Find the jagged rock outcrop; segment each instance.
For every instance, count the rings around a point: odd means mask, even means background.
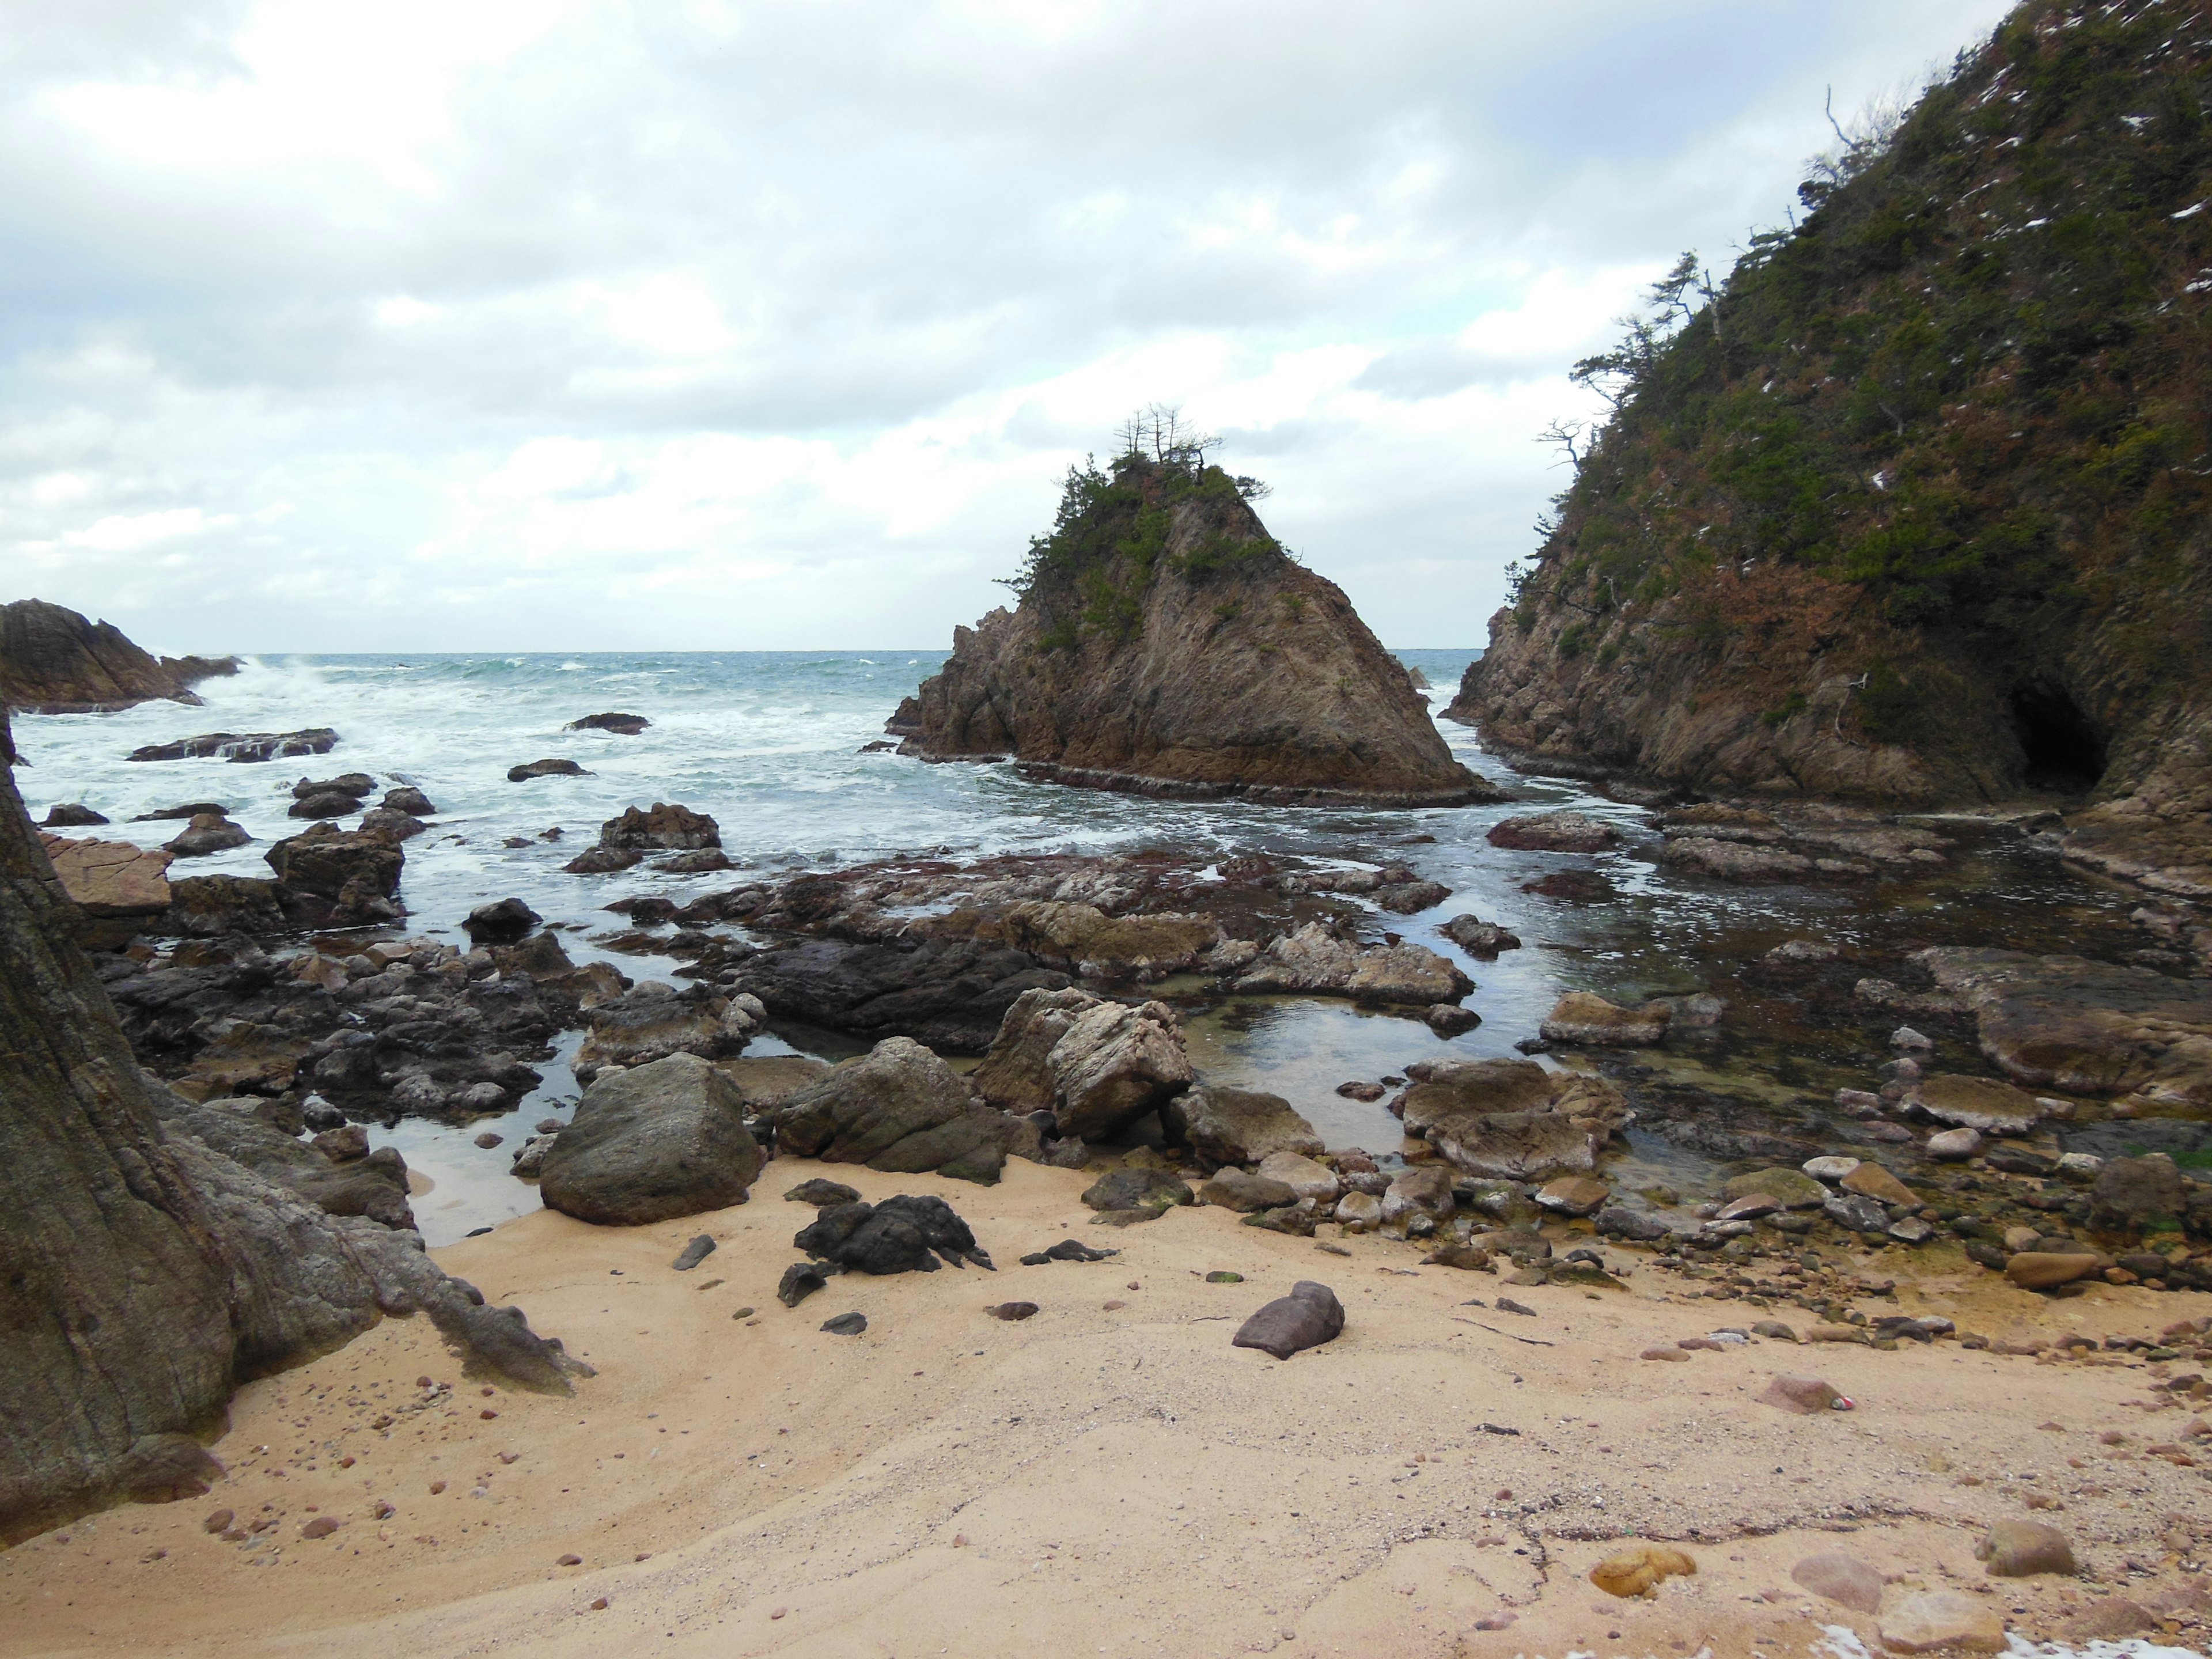
[[[189,689],[200,680],[235,672],[237,659],[157,658],[140,648],[110,623],[96,623],[62,605],[33,599],[0,605],[0,703],[23,714],[66,714],[113,711],[158,698],[197,705],[203,701]]]
[[[529,1387],[568,1389],[567,1366],[556,1346],[533,1335],[518,1310],[494,1309],[423,1255],[419,1238],[363,1218],[337,1218],[240,1166],[162,1115],[76,935],[79,920],[33,832],[10,777],[0,789],[0,1543],[115,1500],[179,1498],[202,1492],[218,1468],[194,1437],[215,1430],[238,1382],[329,1350],[390,1313],[427,1312],[470,1361]],[[4,714],[0,714],[0,762],[15,758]]]
[[[1401,665],[1385,653],[1336,586],[1297,564],[1271,538],[1231,478],[1218,467],[1126,455],[1110,473],[1073,471],[1053,535],[1037,539],[1019,584],[1021,604],[956,632],[953,656],[902,705],[886,729],[904,738],[901,751],[935,761],[1016,758],[1031,776],[1072,784],[1184,798],[1237,797],[1284,804],[1454,804],[1499,798],[1486,781],[1455,761]]]
[[[2200,213],[2212,135],[2198,111],[2212,41],[2174,33],[2166,9],[2027,0],[1887,135],[1854,145],[1800,188],[1808,211],[1788,234],[1761,235],[1702,311],[1692,264],[1658,300],[1668,319],[1591,366],[1620,401],[1620,414],[1585,452],[1552,532],[1447,713],[1480,726],[1489,745],[1536,769],[1630,775],[1713,793],[1813,794],[1894,803],[1974,802],[2040,790],[2081,801],[2064,848],[2076,862],[2196,898],[2212,891],[2212,484],[2198,459],[2197,339],[2211,307],[2212,217]]]

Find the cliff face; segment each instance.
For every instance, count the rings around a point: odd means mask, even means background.
[[[1016,611],[995,610],[975,628],[957,629],[952,659],[902,705],[887,729],[906,739],[901,751],[934,760],[1018,758],[1030,775],[1065,783],[1187,797],[1235,796],[1285,804],[1450,805],[1497,797],[1488,783],[1454,761],[1404,668],[1384,652],[1340,589],[1287,556],[1220,469],[1124,458],[1108,474],[1073,473],[1054,532],[1035,542]]]
[[[9,777],[0,790],[0,1544],[107,1502],[190,1496],[221,1472],[192,1437],[217,1427],[236,1382],[335,1346],[386,1313],[426,1312],[470,1358],[531,1387],[568,1388],[557,1352],[538,1340],[514,1310],[492,1310],[431,1263],[414,1238],[365,1220],[333,1218],[245,1170],[190,1133],[194,1109],[140,1073],[95,972],[74,940],[82,918],[61,890]],[[14,758],[4,713],[0,710],[0,762]]]
[[[2156,1],[2124,7],[2031,0],[1887,134],[1855,145],[1800,190],[1810,213],[1790,233],[1763,235],[1701,307],[1692,265],[1654,292],[1661,313],[1583,372],[1617,397],[1619,413],[1582,459],[1555,525],[1449,712],[1537,768],[1636,774],[1708,791],[1799,793],[1900,803],[1970,802],[2041,790],[2076,799],[2075,846],[2172,863],[2212,806],[2212,407],[2205,398],[2212,343],[2212,128],[2204,104],[2212,49],[2192,9]]]
[[[201,679],[235,672],[235,659],[155,658],[105,621],[96,624],[67,608],[35,599],[0,605],[0,703],[21,713],[58,714],[112,711],[157,698],[197,704],[200,700],[189,688]]]

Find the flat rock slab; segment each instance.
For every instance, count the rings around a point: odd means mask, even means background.
[[[1344,1328],[1346,1314],[1340,1301],[1331,1288],[1314,1281],[1298,1281],[1286,1296],[1264,1304],[1244,1322],[1233,1338],[1233,1346],[1258,1349],[1285,1361],[1297,1352],[1333,1340]]]
[[[2212,1104],[2212,981],[2177,979],[2148,969],[2004,951],[1941,947],[1919,953],[1916,959],[1976,1017],[1982,1051],[2013,1079],[2032,1087],[2053,1087],[2073,1093],[2112,1094],[2138,1091],[2191,1104]]]
[[[1805,1558],[1790,1569],[1793,1581],[1814,1595],[1863,1613],[1879,1612],[1886,1583],[1881,1572],[1863,1560],[1841,1552],[1825,1552]]]
[[[1892,1652],[1911,1654],[1950,1651],[1996,1653],[2008,1645],[2003,1621],[1997,1611],[1974,1596],[1949,1589],[1908,1594],[1881,1620],[1880,1633],[1883,1645]]]
[[[104,918],[159,914],[168,908],[172,896],[166,872],[173,856],[167,851],[143,849],[129,842],[70,838],[42,834],[40,839],[65,893],[89,915]]]

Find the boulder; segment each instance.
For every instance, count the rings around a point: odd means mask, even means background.
[[[423,833],[428,827],[412,815],[380,807],[364,812],[358,826],[360,830],[394,842],[404,842]]]
[[[1534,1202],[1540,1207],[1574,1218],[1592,1215],[1607,1202],[1612,1194],[1606,1182],[1590,1176],[1568,1176],[1557,1178],[1542,1187],[1534,1195]]]
[[[1905,1109],[1916,1116],[1959,1127],[1971,1128],[1990,1137],[2019,1137],[2031,1133],[2041,1115],[2033,1098],[2019,1089],[1998,1080],[1955,1074],[1937,1074],[1923,1079],[1911,1087],[1905,1098]]]
[[[1134,1009],[1073,988],[1024,990],[1007,1010],[986,1058],[970,1080],[987,1102],[1012,1114],[1052,1109],[1062,1135],[1090,1140],[1108,1139],[1150,1111],[1161,1109],[1194,1079],[1176,1017],[1165,1005],[1150,1002]]]
[[[1058,525],[1033,556],[1017,611],[994,611],[974,629],[957,629],[951,656],[887,724],[905,752],[935,760],[1018,758],[1030,775],[1060,782],[1177,797],[1232,797],[1272,804],[1449,804],[1498,797],[1496,790],[1453,759],[1421,698],[1334,585],[1287,557],[1220,469],[1131,454],[1114,460],[1110,474],[1072,477]],[[1158,530],[1142,554],[1131,550],[1139,514]]]
[[[599,842],[602,847],[641,850],[684,850],[720,848],[719,824],[709,816],[695,812],[684,805],[655,802],[649,810],[632,806],[603,823]]]
[[[1273,992],[1341,996],[1362,1001],[1426,1006],[1440,1003],[1455,1003],[1474,988],[1472,980],[1439,954],[1411,944],[1364,945],[1339,937],[1327,923],[1316,921],[1269,941],[1258,957],[1233,983],[1236,992],[1247,994]]]
[[[1654,1001],[1630,1009],[1591,993],[1574,991],[1560,998],[1541,1024],[1541,1034],[1547,1042],[1583,1045],[1609,1046],[1649,1046],[1665,1040],[1673,1010],[1664,1002]]]
[[[1311,1158],[1288,1150],[1273,1152],[1260,1161],[1256,1172],[1261,1177],[1290,1186],[1301,1200],[1311,1200],[1318,1203],[1333,1203],[1341,1192],[1341,1181],[1332,1170]]]
[[[1327,1343],[1340,1334],[1346,1323],[1343,1306],[1331,1288],[1314,1281],[1297,1281],[1286,1297],[1267,1303],[1249,1317],[1232,1339],[1232,1346],[1261,1350],[1280,1360],[1288,1360],[1294,1353]]]
[[[1251,1174],[1231,1164],[1218,1170],[1196,1190],[1198,1201],[1248,1213],[1289,1206],[1297,1202],[1298,1194],[1285,1182]],[[1376,1206],[1379,1219],[1379,1202],[1370,1199],[1366,1201]]]
[[[1501,925],[1482,921],[1479,917],[1470,914],[1452,918],[1439,929],[1442,935],[1479,958],[1493,958],[1503,951],[1520,948],[1522,940]]]
[[[880,1276],[914,1271],[936,1271],[941,1259],[957,1267],[971,1262],[988,1269],[994,1266],[967,1224],[942,1198],[901,1194],[873,1206],[858,1201],[826,1207],[794,1237],[793,1245],[817,1258],[850,1270]]]
[[[288,816],[297,818],[316,820],[334,818],[349,815],[361,810],[361,802],[354,797],[333,791],[325,791],[295,800],[288,809]]]
[[[617,996],[599,1001],[583,1014],[589,1030],[572,1064],[579,1078],[588,1081],[605,1065],[636,1066],[682,1052],[706,1059],[730,1051],[720,1017],[704,988],[694,986],[681,991],[662,981],[644,981]]]
[[[679,1052],[596,1081],[585,1090],[569,1124],[555,1139],[541,1165],[540,1193],[546,1206],[597,1224],[634,1225],[727,1207],[744,1201],[762,1164],[762,1151],[744,1126],[744,1100],[738,1089],[703,1059]]]
[[[578,874],[614,873],[633,867],[642,861],[644,854],[634,849],[595,847],[586,849],[562,866],[565,872]]]
[[[2097,1173],[2091,1192],[2093,1224],[2102,1231],[2133,1236],[2160,1227],[2174,1227],[2191,1207],[2189,1190],[2172,1158],[2155,1152],[2141,1157],[2115,1157],[2106,1159]]]
[[[1802,1171],[1777,1167],[1757,1170],[1727,1180],[1721,1188],[1723,1197],[1733,1200],[1756,1193],[1773,1196],[1784,1208],[1806,1209],[1820,1207],[1829,1198],[1827,1189],[1817,1180]]]
[[[2031,1291],[2045,1289],[2074,1282],[2101,1269],[2102,1259],[2094,1254],[2051,1252],[2039,1250],[2011,1255],[2005,1262],[2006,1277],[2016,1286]]]
[[[1822,1379],[1797,1374],[1779,1374],[1773,1377],[1765,1389],[1756,1398],[1759,1402],[1792,1414],[1818,1414],[1833,1410],[1844,1396]]]
[[[2003,1618],[1996,1608],[1973,1596],[1954,1590],[1931,1590],[1907,1593],[1880,1620],[1880,1636],[1883,1647],[1889,1652],[1908,1654],[1942,1652],[2001,1652],[2008,1646]]]
[[[264,856],[286,895],[287,915],[308,926],[339,927],[394,920],[404,914],[397,896],[405,857],[400,847],[375,836],[337,830],[327,823],[319,823],[300,835],[276,843]]]
[[[1207,1084],[1171,1098],[1162,1109],[1162,1123],[1173,1138],[1188,1146],[1206,1167],[1255,1164],[1273,1153],[1285,1151],[1313,1158],[1325,1150],[1322,1139],[1283,1097],[1269,1093]]]
[[[1817,874],[1814,859],[1777,847],[1751,845],[1705,835],[1686,834],[1667,838],[1659,854],[1661,864],[1685,873],[1743,884],[1803,882]]]
[[[1879,1612],[1886,1585],[1883,1573],[1865,1561],[1840,1551],[1822,1552],[1802,1559],[1791,1569],[1790,1577],[1796,1583],[1814,1595],[1860,1613],[1873,1613]]]
[[[1604,1079],[1549,1071],[1523,1060],[1436,1063],[1395,1103],[1408,1136],[1425,1139],[1461,1173],[1519,1182],[1593,1173],[1599,1152],[1613,1132],[1633,1119],[1620,1091]]]
[[[1393,1176],[1380,1199],[1379,1222],[1387,1228],[1403,1229],[1419,1217],[1436,1223],[1449,1222],[1455,1210],[1452,1170],[1440,1163],[1410,1166]]]
[[[1939,1161],[1955,1162],[1969,1160],[1981,1154],[1985,1145],[1983,1135],[1977,1130],[1968,1127],[1942,1131],[1929,1136],[1923,1148],[1929,1157]]]
[[[1620,845],[1620,835],[1610,824],[1577,811],[1561,811],[1509,817],[1492,826],[1486,837],[1491,845],[1505,849],[1584,854],[1605,852]]]
[[[155,917],[168,908],[172,889],[165,873],[173,859],[167,852],[143,850],[129,842],[71,839],[42,834],[39,839],[64,891],[87,915],[99,920]]]
[[[288,927],[279,884],[273,879],[222,875],[183,878],[170,883],[171,902],[160,923],[159,932],[191,938],[217,939],[234,934],[255,934],[278,932]]]
[[[507,775],[508,782],[520,782],[550,776],[574,776],[592,775],[575,762],[563,758],[544,758],[531,763],[520,764],[510,769]]]
[[[40,823],[46,828],[96,827],[108,824],[111,819],[80,803],[60,803],[51,806]]]
[[[213,732],[167,743],[141,746],[125,757],[131,763],[149,763],[200,758],[218,758],[233,763],[262,763],[275,760],[328,752],[339,739],[332,728],[311,728],[284,733],[249,733]]]
[[[374,780],[367,774],[355,772],[321,781],[301,778],[293,787],[291,793],[295,802],[325,794],[337,793],[357,801],[374,792]]]
[[[1104,1213],[1148,1211],[1157,1215],[1170,1207],[1193,1205],[1195,1197],[1185,1182],[1167,1170],[1137,1166],[1109,1171],[1081,1194],[1084,1204]]]
[[[542,916],[518,897],[511,896],[476,907],[465,919],[463,926],[472,943],[481,945],[511,945],[519,942],[543,921]]]
[[[1872,1199],[1884,1205],[1917,1206],[1922,1200],[1895,1176],[1877,1164],[1868,1162],[1861,1164],[1841,1179],[1838,1185],[1844,1190]]]
[[[420,788],[410,785],[395,787],[386,792],[380,804],[384,810],[418,817],[434,816],[438,810]]]
[[[1448,1040],[1479,1026],[1481,1023],[1480,1016],[1473,1011],[1452,1004],[1438,1003],[1431,1006],[1423,1014],[1423,1020],[1437,1035]]]
[[[78,612],[50,602],[27,598],[0,606],[0,704],[23,713],[49,714],[112,712],[157,698],[196,705],[202,701],[190,688],[204,678],[236,672],[237,659],[155,658],[107,622],[93,623]]]
[[[933,1053],[907,1037],[890,1037],[878,1043],[869,1054],[837,1066],[818,1081],[799,1089],[768,1114],[775,1124],[780,1152],[907,1173],[941,1166],[929,1158],[958,1162],[965,1171],[991,1157],[978,1141],[982,1131],[967,1084]],[[993,1163],[988,1179],[997,1176],[998,1164]]]
[[[1151,980],[1195,968],[1223,939],[1218,925],[1208,917],[1169,913],[1111,917],[1092,904],[1026,899],[1007,907],[998,923],[1006,945],[1048,966],[1072,971],[1088,980]]]
[[[571,731],[596,730],[619,735],[639,735],[652,724],[645,716],[617,712],[607,712],[584,716],[568,723],[562,729]]]
[[[165,844],[164,849],[176,858],[206,856],[249,843],[253,839],[246,830],[222,814],[197,814],[189,820],[187,828]]]
[[[2008,1519],[1995,1522],[1977,1547],[1976,1553],[1990,1577],[2021,1577],[2048,1573],[2071,1576],[2078,1570],[2069,1541],[2063,1532],[2045,1523],[2022,1519]]]
[[[1188,1088],[1194,1079],[1176,1016],[1166,1005],[1152,1001],[1137,1007],[1107,1003],[1080,1012],[1046,1056],[1058,1090],[1057,1117],[1061,1135],[1092,1142],[1109,1139]]]

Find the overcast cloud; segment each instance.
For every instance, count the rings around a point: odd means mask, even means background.
[[[1182,0],[611,4],[589,0],[398,0],[368,4],[33,0],[0,33],[0,599],[36,593],[106,617],[161,649],[337,650],[937,646],[1004,595],[992,586],[1051,514],[1060,475],[1140,403],[1170,401],[1226,440],[1225,460],[1273,481],[1269,525],[1398,646],[1476,644],[1557,474],[1532,434],[1586,403],[1563,373],[1683,248],[1723,263],[1752,228],[1784,221],[1805,157],[1825,144],[1824,88],[1849,111],[1951,58],[2002,16],[1995,0],[1550,0],[1550,3]]]

